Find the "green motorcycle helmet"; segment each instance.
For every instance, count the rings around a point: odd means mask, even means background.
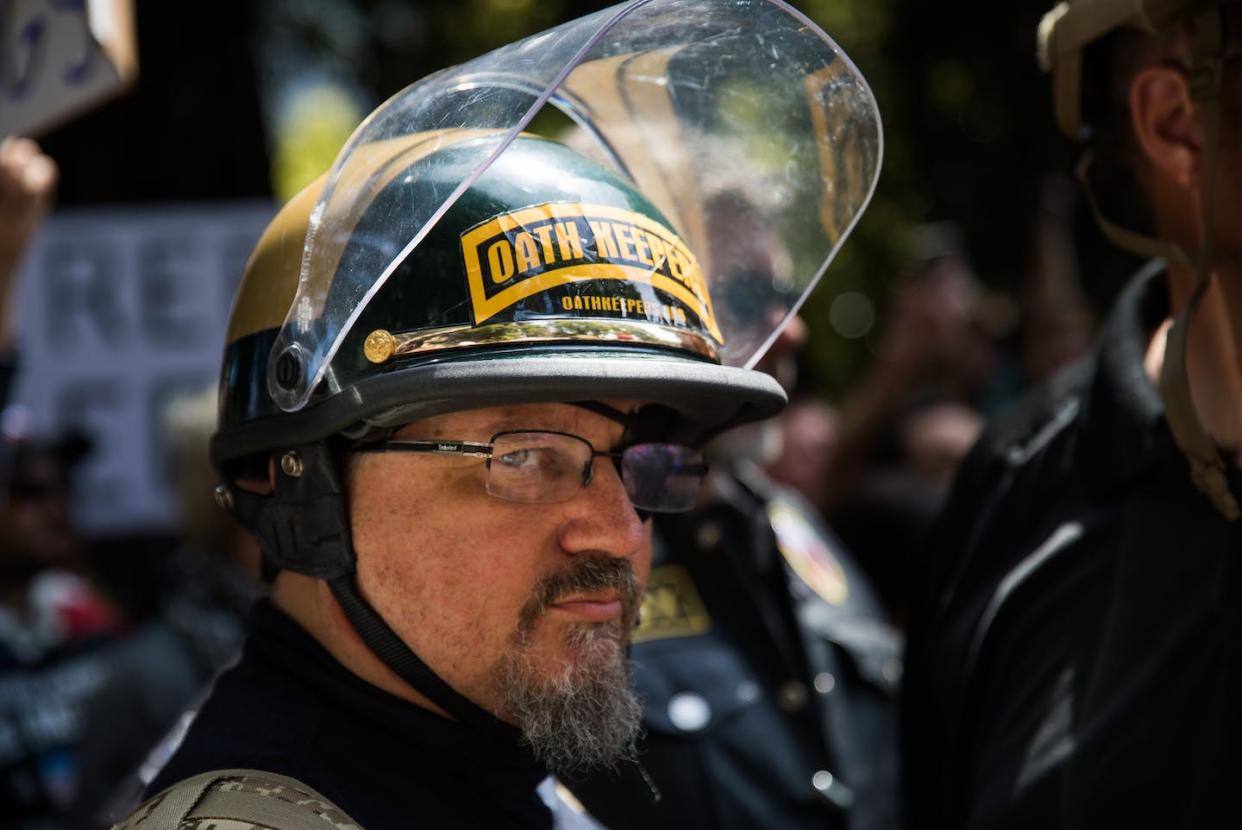
[[[774,415],[785,403],[784,391],[768,374],[719,363],[723,338],[698,260],[659,210],[631,185],[599,164],[557,142],[522,134],[450,207],[358,313],[331,362],[338,388],[322,380],[304,407],[289,413],[276,398],[282,384],[298,377],[296,350],[278,348],[278,336],[295,296],[307,227],[325,186],[322,177],[289,202],[266,229],[248,263],[231,314],[221,380],[219,429],[212,442],[213,460],[227,476],[240,460],[338,434],[355,435],[446,412],[507,404],[632,398],[664,405],[675,415],[668,420],[672,439],[697,444],[730,426]],[[392,140],[372,153],[379,171],[360,165],[380,180],[341,245],[337,272],[379,271],[394,252],[384,227],[395,210],[433,200],[467,175],[466,166],[501,139],[496,135],[427,134]]]

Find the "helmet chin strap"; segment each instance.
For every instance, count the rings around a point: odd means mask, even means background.
[[[1202,243],[1196,257],[1188,254],[1183,247],[1172,242],[1134,232],[1109,220],[1100,209],[1089,181],[1090,151],[1085,152],[1076,169],[1076,176],[1083,185],[1090,210],[1104,235],[1120,248],[1145,257],[1161,257],[1169,263],[1196,268],[1196,285],[1189,299],[1168,330],[1158,388],[1164,404],[1165,417],[1175,441],[1189,463],[1191,480],[1229,522],[1242,518],[1242,511],[1228,484],[1224,459],[1193,408],[1187,363],[1187,342],[1189,326],[1212,279],[1213,192],[1219,140],[1220,93],[1223,63],[1223,22],[1220,8],[1213,7],[1200,12],[1195,21],[1195,47],[1189,68],[1192,97],[1202,106],[1206,124],[1206,174],[1201,192]]]
[[[372,653],[397,676],[459,722],[515,742],[521,732],[455,690],[432,670],[393,630],[357,589],[355,556],[344,494],[338,480],[335,462],[326,442],[321,441],[288,449],[278,462],[273,493],[263,496],[229,488],[226,500],[236,518],[258,536],[266,560],[279,569],[286,569],[326,581],[352,627]]]
[[[520,731],[459,693],[435,673],[391,628],[357,590],[353,574],[338,577],[329,581],[330,588],[352,626],[370,650],[405,682],[425,696],[459,722],[511,740],[520,738]]]

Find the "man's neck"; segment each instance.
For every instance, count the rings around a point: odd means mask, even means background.
[[[1187,349],[1187,367],[1194,407],[1206,431],[1220,446],[1238,450],[1242,447],[1242,274],[1218,270],[1191,319]],[[1193,268],[1170,266],[1167,275],[1170,294],[1170,316],[1151,341],[1145,363],[1147,374],[1157,386],[1164,359],[1165,336],[1172,321],[1186,306],[1194,290],[1196,276]]]

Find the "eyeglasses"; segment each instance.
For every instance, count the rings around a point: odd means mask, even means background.
[[[616,452],[598,451],[586,439],[567,433],[543,431],[512,431],[495,434],[487,444],[445,440],[436,441],[391,439],[360,445],[356,452],[400,452],[450,454],[486,459],[486,492],[498,498],[521,503],[556,503],[570,500],[592,481],[595,458],[602,457],[611,459],[635,509],[654,512],[683,512],[693,508],[707,467],[700,452],[688,446],[668,443],[636,443]]]

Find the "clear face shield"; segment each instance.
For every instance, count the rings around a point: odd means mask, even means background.
[[[568,190],[551,201],[492,220],[507,246],[477,244],[472,274],[473,325],[483,332],[499,296],[552,297],[542,315],[553,320],[570,302],[554,292],[585,280],[617,279],[633,292],[608,314],[666,314],[665,328],[693,327],[708,343],[712,358],[727,366],[752,368],[811,291],[871,198],[883,153],[880,120],[873,96],[858,70],[826,34],[781,0],[635,0],[559,26],[417,82],[387,101],[356,130],[328,175],[306,235],[298,291],[269,359],[269,392],[286,412],[304,408],[321,382],[336,393],[358,382],[357,362],[336,360],[341,345],[368,304],[460,198],[513,151],[513,142],[555,110],[577,127],[561,139],[635,188],[672,227],[594,207],[594,193]],[[374,196],[399,176],[414,176],[450,156],[453,167],[417,204],[390,200],[377,209]],[[556,250],[578,252],[559,269],[522,268],[523,258],[554,257]],[[383,228],[360,244],[356,231],[363,211],[369,212],[367,228]],[[598,238],[602,228],[612,233],[607,253]],[[571,237],[597,237],[578,251]]]

